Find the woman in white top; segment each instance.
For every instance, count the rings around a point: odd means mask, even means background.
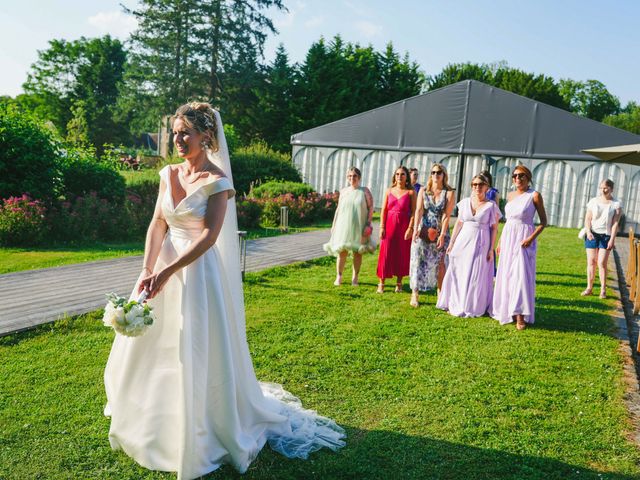
[[[612,196],[614,181],[607,179],[600,182],[600,196],[593,198],[588,202],[584,225],[586,231],[585,244],[587,259],[587,288],[580,294],[584,296],[591,295],[594,283],[596,263],[598,267],[600,283],[600,298],[606,298],[607,263],[610,251],[614,248],[618,227],[618,223],[622,213],[620,202]]]

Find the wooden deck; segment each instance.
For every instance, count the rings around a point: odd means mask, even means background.
[[[124,296],[129,294],[141,270],[142,264],[142,256],[135,256],[45,269],[26,271],[0,275],[0,336],[27,329],[68,316],[77,315],[105,307],[105,293],[113,292]],[[317,258],[325,255],[321,245],[329,240],[330,230],[317,231],[251,240],[247,242],[246,271],[252,272],[275,266],[285,265]]]

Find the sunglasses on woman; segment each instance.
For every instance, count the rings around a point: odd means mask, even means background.
[[[486,184],[484,183],[472,183],[471,186],[473,188],[480,188],[484,185]]]
[[[443,173],[443,171],[439,170],[435,170],[437,171],[430,171],[431,175],[442,175]]]
[[[528,177],[523,173],[515,173],[513,174],[512,175],[512,179],[517,179],[515,178],[522,179]]]

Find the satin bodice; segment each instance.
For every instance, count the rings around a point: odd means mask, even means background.
[[[208,197],[223,191],[228,191],[231,198],[235,192],[231,183],[225,176],[201,185],[175,205],[173,199],[170,175],[170,166],[166,166],[159,173],[167,186],[161,205],[163,214],[169,228],[169,232],[172,236],[190,239],[194,239],[201,234],[204,228],[204,218],[206,213]]]
[[[387,213],[389,214],[404,215],[409,216],[411,211],[411,201],[409,193],[404,194],[398,198],[393,193],[389,192],[387,200]]]
[[[533,202],[533,198],[534,190],[531,189],[526,192],[517,196],[507,203],[505,209],[506,220],[511,223],[520,223],[529,225],[533,225],[536,211],[535,205]]]
[[[458,203],[459,216],[460,220],[464,222],[464,225],[490,226],[496,223],[496,217],[500,219],[501,215],[497,216],[498,208],[494,202],[489,201],[482,205],[477,209],[474,215],[471,208],[471,198],[465,198]]]

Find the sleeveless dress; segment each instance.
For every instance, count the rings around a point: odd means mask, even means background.
[[[448,310],[451,315],[462,317],[475,317],[482,316],[491,311],[491,304],[493,296],[493,263],[487,260],[487,254],[492,247],[491,242],[491,226],[495,224],[500,216],[499,210],[494,202],[490,201],[479,207],[474,216],[471,209],[471,198],[466,198],[457,203],[459,219],[464,222],[459,232],[449,256],[449,263],[437,302],[436,307],[444,310]]]
[[[360,187],[355,189],[348,187],[341,191],[334,224],[329,242],[323,245],[323,249],[331,255],[337,256],[343,251],[362,253],[375,251],[376,246],[370,235],[366,243],[362,243],[362,234],[368,219],[368,212],[364,188]]]
[[[377,269],[377,276],[384,279],[399,276],[403,277],[409,274],[411,239],[405,240],[404,236],[411,220],[411,203],[410,194],[406,193],[399,198],[395,197],[390,191],[387,197],[387,209],[385,225],[385,236],[381,241]]]
[[[324,446],[335,449],[343,445],[343,430],[332,421],[302,408],[298,400],[276,384],[260,384],[256,379],[246,340],[243,321],[245,312],[235,312],[229,285],[222,274],[220,254],[215,245],[170,278],[164,288],[150,303],[158,319],[144,336],[132,338],[116,335],[104,374],[107,398],[106,415],[111,416],[109,438],[112,448],[121,449],[143,466],[149,469],[178,472],[178,479],[192,479],[207,474],[227,462],[243,473],[266,442],[274,449],[287,456],[306,458],[307,454]],[[164,240],[154,271],[162,269],[188,248],[202,231],[209,196],[221,192],[235,193],[229,180],[224,177],[199,187],[174,206],[168,166],[159,172],[167,187],[161,206],[169,229]]]
[[[437,242],[426,242],[419,238],[411,244],[410,277],[410,286],[412,290],[426,291],[427,290],[436,289],[438,269],[441,261],[445,255],[450,239],[448,230],[445,234],[445,240],[443,248],[439,250],[436,248]],[[442,217],[446,209],[447,201],[447,191],[442,191],[440,195],[440,199],[436,201],[432,195],[424,194],[424,211],[421,226],[428,228],[435,228],[440,232],[442,228]]]
[[[534,324],[535,298],[535,287],[537,239],[527,248],[523,248],[520,243],[532,234],[535,228],[533,222],[536,210],[533,200],[534,191],[530,189],[507,203],[505,208],[506,220],[500,240],[500,255],[496,277],[492,316],[502,324],[513,322],[512,315],[523,314],[525,322]]]

